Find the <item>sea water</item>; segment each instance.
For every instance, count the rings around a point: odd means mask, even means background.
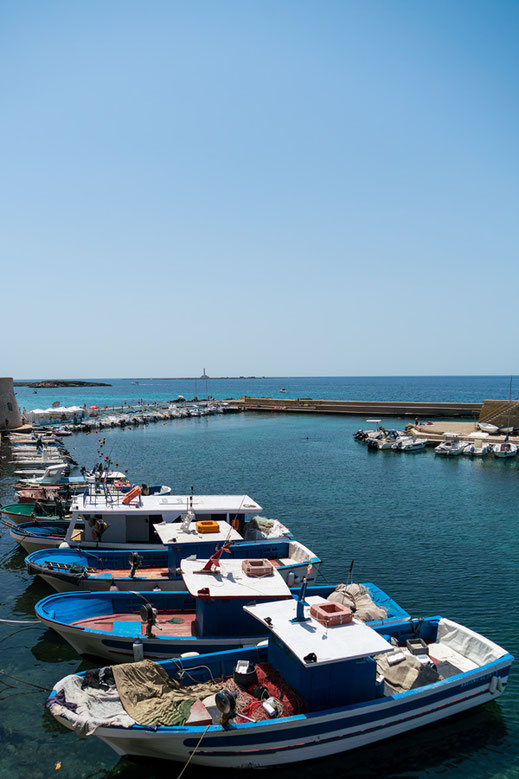
[[[94,464],[101,437],[106,440],[102,450],[137,483],[169,484],[176,493],[247,493],[263,506],[265,517],[277,517],[323,560],[322,573],[331,582],[345,581],[352,559],[354,580],[376,582],[414,616],[443,614],[476,630],[519,655],[517,508],[519,504],[519,461],[436,457],[431,450],[407,454],[390,451],[370,451],[351,437],[358,427],[370,427],[363,418],[246,413],[184,419],[67,438],[67,446],[82,465]],[[0,623],[0,776],[33,777],[176,777],[181,767],[147,759],[139,763],[119,758],[94,736],[84,741],[61,726],[42,708],[48,692],[65,675],[101,664],[79,659],[73,649],[49,629]],[[321,776],[411,776],[510,777],[519,775],[519,687],[517,670],[513,668],[508,688],[499,701],[397,738],[312,764],[268,769],[271,777],[287,779]],[[484,397],[507,397],[509,377],[424,378],[381,379],[279,379],[244,381],[236,393],[231,382],[222,389],[222,395],[257,394],[276,396],[282,386],[290,397],[307,396],[343,399],[480,400]],[[34,603],[52,590],[25,572],[24,558],[3,527],[0,533],[0,618],[32,619]],[[146,401],[195,394],[153,381],[146,388],[119,380],[110,388],[76,389],[71,403],[115,405],[119,398],[131,402],[130,387],[135,387]],[[7,446],[2,445],[0,495],[1,503],[12,502],[14,480],[9,471]],[[228,777],[228,772],[203,769],[191,764],[185,776]],[[46,390],[44,409],[54,400],[70,403],[62,390]],[[403,427],[403,420],[386,420],[387,426]],[[29,403],[31,391],[24,388],[23,395]]]

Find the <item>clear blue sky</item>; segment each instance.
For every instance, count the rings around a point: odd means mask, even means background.
[[[210,375],[517,374],[519,202],[519,2],[466,0],[270,0],[10,1],[0,9],[1,150],[2,340],[0,374],[19,378],[198,375],[204,365]]]

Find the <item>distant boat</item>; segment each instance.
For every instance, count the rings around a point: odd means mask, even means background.
[[[493,452],[493,448],[492,444],[486,443],[483,441],[479,441],[468,444],[463,450],[463,454],[469,456],[484,456]]]
[[[482,422],[478,422],[478,426],[481,430],[490,434],[497,433],[498,429],[499,430],[498,426],[494,425],[490,423]]]
[[[467,441],[461,441],[456,437],[451,438],[453,439],[443,441],[439,446],[435,448],[435,454],[447,456],[457,456],[461,454],[463,450],[467,445]]]
[[[499,443],[494,446],[494,456],[500,458],[508,458],[516,456],[518,451],[518,446],[513,443],[503,442],[505,443]]]
[[[424,449],[427,445],[428,439],[424,438],[420,439],[410,436],[406,436],[396,441],[392,448],[398,450],[405,452],[409,452],[420,451]]]
[[[287,391],[286,388],[282,388],[281,387],[280,392],[285,392]]]

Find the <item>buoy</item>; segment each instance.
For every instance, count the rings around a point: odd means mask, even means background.
[[[135,498],[139,496],[141,493],[141,487],[137,486],[136,486],[130,490],[125,496],[122,500],[122,504],[127,505]]]

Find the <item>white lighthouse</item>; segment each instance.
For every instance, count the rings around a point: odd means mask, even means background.
[[[22,421],[13,386],[13,379],[9,377],[0,377],[0,430],[7,430],[16,428],[22,425]]]

